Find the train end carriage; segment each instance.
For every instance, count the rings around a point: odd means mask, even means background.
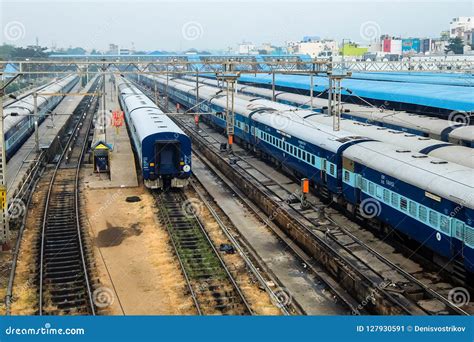
[[[166,115],[150,100],[136,88],[127,82],[123,82],[118,86],[121,92],[120,100],[129,128],[134,148],[137,154],[145,186],[152,189],[184,188],[188,183],[191,172],[191,139]]]
[[[141,128],[140,136],[141,138],[141,162],[144,182],[147,187],[152,189],[175,188],[183,188],[188,184],[191,173],[191,139],[185,134],[168,118],[164,115],[162,122],[156,127],[150,126]]]

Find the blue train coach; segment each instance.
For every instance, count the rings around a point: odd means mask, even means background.
[[[145,186],[152,189],[158,189],[181,188],[187,186],[191,172],[191,141],[189,137],[143,93],[129,82],[122,79],[117,82],[120,92],[120,102],[125,114],[125,118],[128,124],[134,147],[138,157]]]

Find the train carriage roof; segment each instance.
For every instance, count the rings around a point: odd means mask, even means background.
[[[348,158],[368,167],[429,192],[467,207],[474,209],[474,190],[473,186],[474,182],[474,174],[473,169],[457,164],[444,161],[404,150],[395,150],[393,146],[379,142],[364,142],[351,146],[344,151],[343,155]]]
[[[333,131],[323,125],[315,125],[294,117],[289,116],[293,113],[272,111],[261,111],[255,113],[251,118],[256,121],[271,127],[280,131],[287,135],[294,137],[311,144],[316,145],[323,149],[336,153],[340,147],[353,141],[367,139],[367,138],[355,135],[352,133],[344,131]]]
[[[4,131],[7,132],[21,121],[24,120],[27,115],[33,114],[34,110],[34,98],[32,94],[6,105],[4,109]],[[44,96],[39,95],[42,93],[56,93],[61,91],[65,86],[76,78],[76,75],[69,75],[65,77],[51,82],[38,90],[37,105],[40,109],[51,96],[50,95]],[[11,116],[12,112],[16,114],[16,116]]]

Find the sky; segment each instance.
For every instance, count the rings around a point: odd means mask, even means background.
[[[447,29],[453,17],[474,15],[474,0],[421,0],[417,1],[401,0],[346,1],[332,0],[283,1],[279,0],[229,1],[222,0],[206,1],[194,1],[130,0],[126,1],[58,0],[41,1],[37,0],[0,0],[0,22],[2,30],[0,42],[23,46],[34,44],[37,37],[41,46],[74,47],[79,46],[89,49],[107,50],[110,42],[122,47],[148,51],[157,50],[180,51],[191,48],[203,50],[227,50],[229,46],[235,48],[239,42],[248,41],[258,44],[269,42],[275,45],[284,45],[286,41],[296,41],[309,34],[338,40],[347,39],[366,44],[382,33],[405,37],[438,37],[440,32]]]

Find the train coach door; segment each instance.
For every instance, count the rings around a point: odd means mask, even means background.
[[[452,253],[458,253],[462,256],[464,256],[464,247],[466,230],[464,222],[455,218],[454,217],[451,221],[451,233],[453,238],[451,239],[452,243],[451,249],[452,248]]]
[[[326,174],[327,166],[327,161],[326,159],[322,159],[321,175],[321,179],[324,184],[327,184],[327,172]]]
[[[180,146],[179,142],[157,142],[155,145],[155,156],[156,164],[155,168],[157,174],[164,175],[173,174],[178,173],[179,169],[179,156]]]

